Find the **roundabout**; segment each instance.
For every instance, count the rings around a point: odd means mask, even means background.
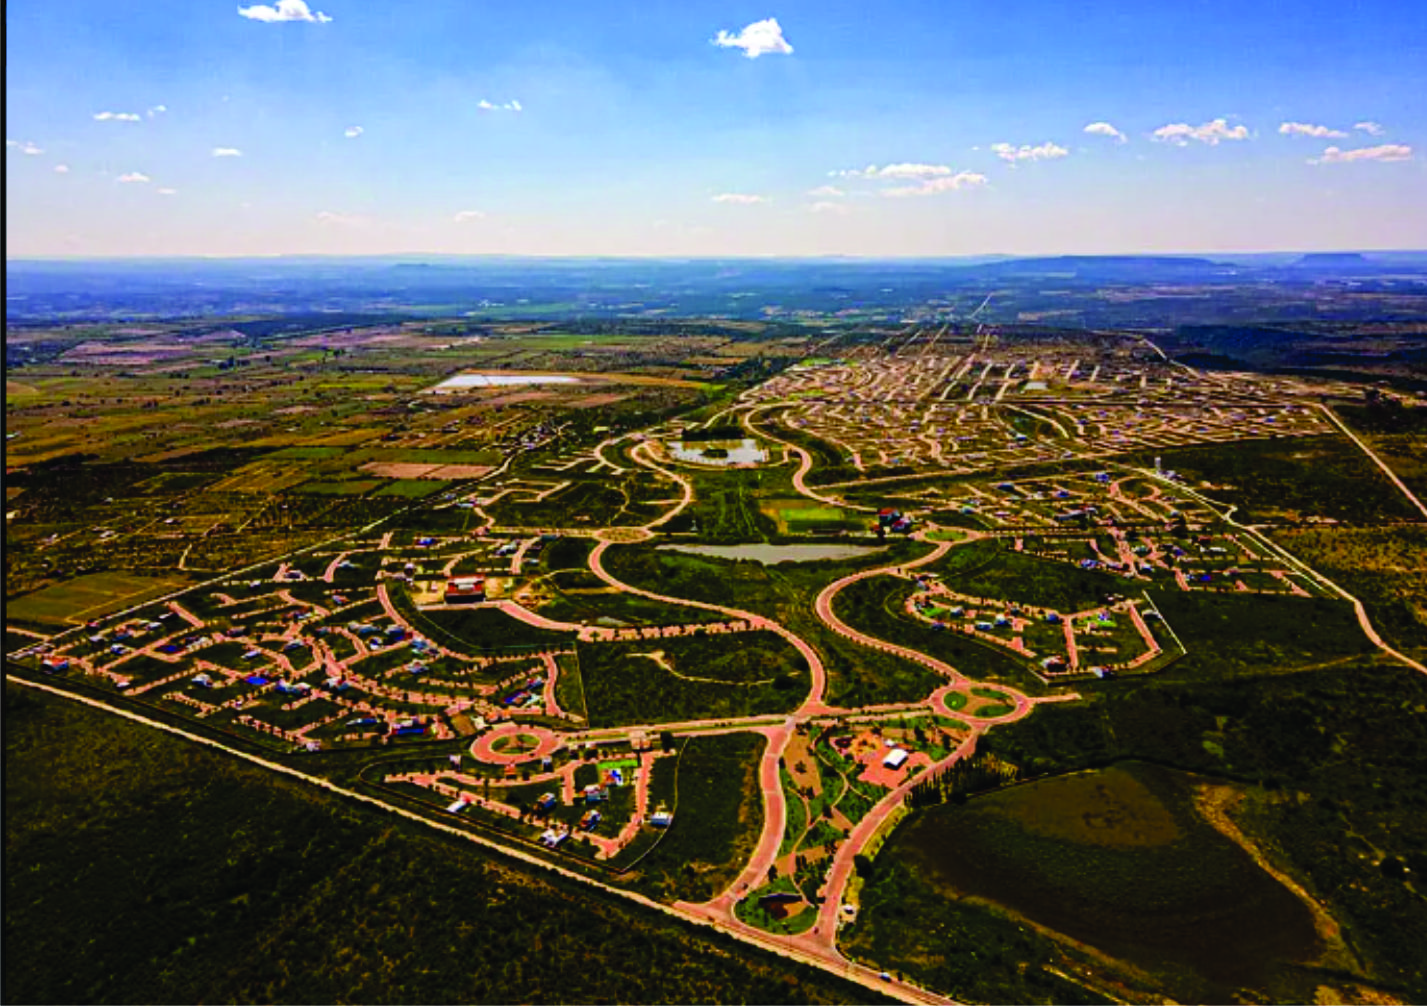
[[[473,757],[484,763],[502,765],[515,765],[544,758],[554,752],[561,744],[560,737],[552,731],[539,727],[524,725],[510,725],[498,728],[485,734],[473,743],[470,750]]]

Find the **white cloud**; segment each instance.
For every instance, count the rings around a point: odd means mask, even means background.
[[[830,172],[829,177],[908,179],[915,179],[951,175],[951,169],[944,165],[938,165],[918,163],[897,163],[881,167],[870,165],[863,169],[849,169]]]
[[[948,166],[916,163],[901,163],[887,165],[876,171],[876,176],[881,178],[902,179],[915,179],[951,175],[951,170]]]
[[[1396,162],[1410,160],[1414,153],[1410,146],[1398,144],[1384,144],[1378,146],[1345,150],[1332,146],[1326,148],[1321,158],[1310,159],[1308,163],[1317,164],[1347,163],[1361,161]]]
[[[93,113],[93,119],[97,121],[113,121],[136,122],[141,121],[141,116],[135,113],[102,111],[98,113]]]
[[[118,176],[116,180],[121,183],[148,183],[151,179],[145,174],[138,172],[132,172]]]
[[[785,39],[776,17],[763,20],[751,23],[736,34],[732,34],[725,30],[720,30],[712,41],[715,46],[742,49],[746,57],[752,59],[767,54],[790,54],[795,50]]]
[[[807,195],[817,198],[834,198],[841,197],[845,195],[844,191],[832,185],[824,185],[815,188],[808,191]]]
[[[151,119],[155,117],[156,115],[165,113],[168,111],[165,105],[160,104],[151,107],[147,109],[145,114]]]
[[[6,139],[6,144],[7,148],[13,147],[18,148],[21,153],[30,156],[37,156],[44,153],[43,149],[28,140],[24,142]]]
[[[986,176],[975,172],[962,171],[955,174],[929,178],[917,185],[890,188],[883,191],[883,196],[894,197],[930,196],[944,192],[983,186],[987,181]]]
[[[1384,129],[1381,124],[1373,121],[1362,121],[1354,124],[1353,128],[1366,133],[1372,136],[1380,136],[1384,133]]]
[[[1127,142],[1127,136],[1110,123],[1102,121],[1096,121],[1085,126],[1083,132],[1087,134],[1103,136],[1111,138],[1122,144]]]
[[[476,210],[464,210],[456,213],[452,218],[453,222],[460,223],[473,220],[481,220],[487,216],[484,212]]]
[[[1279,127],[1278,132],[1283,135],[1296,135],[1317,138],[1340,138],[1347,137],[1347,133],[1322,125],[1294,122],[1283,122]]]
[[[238,157],[242,157],[242,152],[239,148],[225,147],[214,147],[211,152],[211,156],[215,158]]]
[[[363,127],[357,125],[348,127],[344,131],[344,136],[347,138],[355,138],[361,136],[364,131]]]
[[[486,99],[482,99],[477,102],[477,108],[486,111],[502,111],[519,112],[523,110],[523,107],[518,100],[512,100],[502,104],[494,103]]]
[[[769,201],[766,197],[759,195],[736,193],[721,193],[713,197],[713,202],[720,203],[747,205],[765,203]]]
[[[56,164],[53,169],[55,173],[66,174],[70,171],[68,165],[60,163],[62,164]]]
[[[520,101],[512,99],[508,104],[511,110],[517,112],[524,111]]]
[[[1023,145],[1017,148],[1005,142],[992,144],[990,150],[1003,160],[1013,165],[1022,161],[1036,161],[1062,158],[1070,154],[1067,149],[1048,141],[1038,146]]]
[[[320,223],[326,225],[362,227],[368,224],[369,220],[363,216],[329,211],[319,211],[314,218]]]
[[[820,201],[810,204],[808,207],[809,212],[821,214],[829,213],[841,215],[845,215],[849,212],[849,208],[845,203],[825,201]]]
[[[1182,147],[1187,146],[1191,139],[1214,147],[1224,140],[1245,140],[1249,138],[1249,130],[1241,124],[1230,127],[1225,118],[1217,118],[1197,127],[1191,126],[1186,123],[1168,124],[1157,129],[1151,134],[1154,140]]]
[[[172,188],[164,187],[156,190],[157,194],[166,196],[170,196],[176,194],[177,190]]]
[[[266,23],[298,21],[326,23],[333,19],[324,13],[311,11],[305,0],[277,0],[276,6],[258,4],[248,7],[239,7],[238,12],[242,17]]]

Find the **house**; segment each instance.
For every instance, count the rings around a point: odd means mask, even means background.
[[[651,816],[650,822],[654,827],[667,828],[672,824],[672,813],[663,809],[655,811]]]
[[[445,603],[451,604],[470,603],[485,601],[485,578],[478,576],[456,578],[448,581],[445,587],[444,594]]]
[[[901,769],[906,763],[910,756],[910,752],[903,748],[895,748],[888,753],[883,759],[882,763],[885,768],[895,771]]]
[[[446,809],[448,813],[458,813],[464,810],[468,806],[468,802],[463,798],[457,800],[447,807]]]
[[[603,788],[598,784],[590,784],[584,787],[583,794],[586,804],[599,802],[605,800],[606,796]]]
[[[555,794],[548,792],[541,795],[537,800],[535,804],[536,810],[543,813],[549,811],[554,807],[556,800]]]
[[[586,812],[581,818],[578,826],[583,830],[589,831],[596,827],[599,823],[602,815],[598,809],[593,809]]]

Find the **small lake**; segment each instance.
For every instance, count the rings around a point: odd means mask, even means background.
[[[550,384],[560,384],[579,383],[579,378],[563,375],[485,373],[463,373],[451,377],[428,390],[432,393],[441,393],[471,388]]]
[[[762,543],[733,545],[660,545],[659,549],[733,560],[752,560],[765,564],[850,559],[882,551],[883,547],[830,544],[788,544],[778,545]]]
[[[768,452],[760,447],[754,439],[745,438],[740,440],[684,442],[669,442],[668,447],[672,456],[681,461],[703,464],[722,465],[757,464],[768,460]]]

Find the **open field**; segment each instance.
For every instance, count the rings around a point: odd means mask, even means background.
[[[6,602],[7,618],[50,625],[71,625],[102,617],[114,611],[140,604],[146,600],[180,589],[186,581],[179,579],[159,579],[115,573],[94,573]]]

